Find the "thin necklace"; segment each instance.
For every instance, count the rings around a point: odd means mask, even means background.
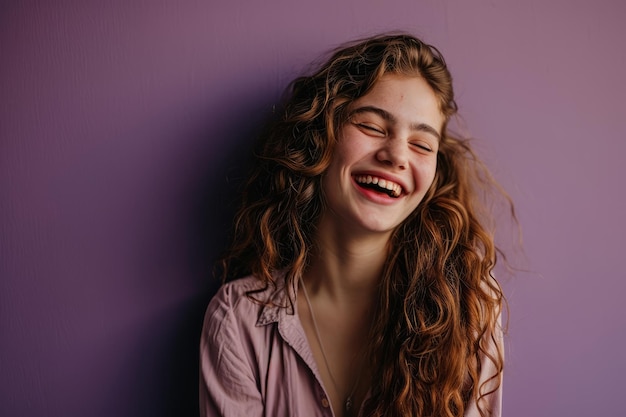
[[[334,377],[331,371],[319,331],[315,316],[304,282],[302,280],[302,285],[303,291],[308,308],[312,319],[312,323],[314,328],[316,337],[319,344],[323,359],[329,376],[337,394],[341,395]],[[353,405],[353,396],[356,390],[361,375],[360,371],[350,392],[344,402],[344,408],[346,412],[350,412]]]

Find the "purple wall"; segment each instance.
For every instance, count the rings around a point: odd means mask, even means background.
[[[191,1],[127,1],[109,2],[43,2],[37,7],[3,1],[0,11],[0,276],[0,416],[118,416],[193,415],[196,405],[196,346],[202,313],[213,287],[209,278],[210,264],[222,246],[231,209],[223,202],[231,198],[251,140],[287,82],[320,53],[346,40],[395,28],[413,31],[442,49],[455,76],[461,113],[490,165],[515,198],[524,232],[528,272],[505,282],[511,309],[505,400],[506,417],[622,415],[626,348],[624,246],[626,201],[624,184],[626,68],[626,8],[621,1],[415,1]]]

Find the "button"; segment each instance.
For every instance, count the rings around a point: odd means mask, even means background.
[[[328,399],[324,397],[323,399],[322,397],[321,403],[324,408],[328,408],[330,404],[329,403]]]

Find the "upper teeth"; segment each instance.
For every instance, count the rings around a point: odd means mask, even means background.
[[[355,177],[355,178],[358,183],[369,184],[376,184],[379,188],[384,188],[392,192],[392,196],[396,197],[400,196],[402,189],[400,185],[389,180],[386,180],[375,176],[367,175],[360,175]]]

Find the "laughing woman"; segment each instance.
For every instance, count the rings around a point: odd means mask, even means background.
[[[446,126],[456,110],[450,74],[438,50],[409,35],[383,35],[340,47],[316,73],[294,80],[282,115],[259,145],[257,163],[247,183],[235,224],[233,242],[223,261],[225,283],[208,306],[201,341],[200,409],[203,416],[473,416],[500,416],[503,361],[500,318],[503,295],[492,274],[497,256],[492,234],[484,224],[488,220],[478,198],[486,187],[498,188],[466,142],[452,136]]]

